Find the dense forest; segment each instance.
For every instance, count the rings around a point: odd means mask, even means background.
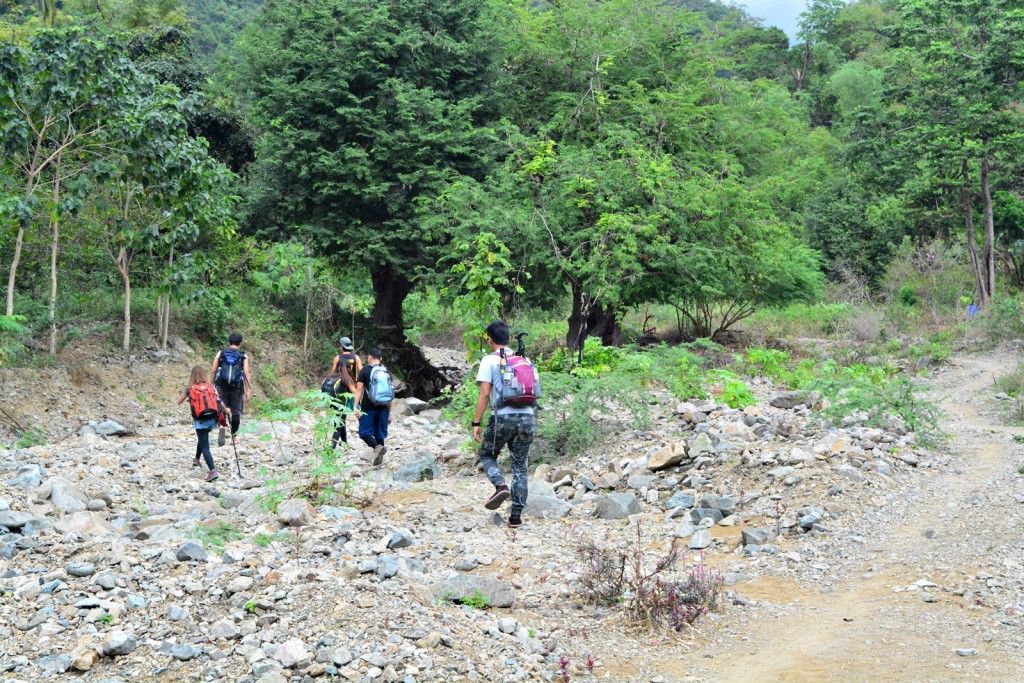
[[[561,346],[577,351],[593,335],[609,346],[648,336],[652,311],[672,321],[682,339],[719,335],[764,310],[827,300],[958,312],[970,303],[1020,316],[1024,223],[1022,195],[1024,12],[1007,0],[808,0],[796,42],[737,7],[712,0],[551,0],[409,0],[397,2],[330,0],[6,0],[0,3],[0,259],[8,274],[0,356],[15,353],[29,331],[53,354],[87,321],[110,320],[119,347],[132,351],[144,330],[161,344],[183,331],[213,340],[235,326],[266,335],[293,330],[311,356],[325,355],[340,328],[387,345],[413,387],[434,391],[443,381],[414,345],[423,335],[458,327],[472,348],[486,320],[499,315],[554,330]]]

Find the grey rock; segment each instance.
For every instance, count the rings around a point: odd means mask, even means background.
[[[34,516],[30,513],[22,511],[7,511],[0,512],[0,526],[5,527],[11,530],[16,530],[21,528],[27,524]]]
[[[361,519],[363,515],[359,510],[349,507],[344,507],[322,506],[319,511],[329,519],[340,521]]]
[[[428,453],[422,453],[414,459],[403,464],[393,475],[393,479],[399,482],[412,483],[437,479],[441,474],[441,470],[432,456]]]
[[[312,656],[303,641],[297,638],[291,638],[278,647],[274,657],[286,668],[293,668],[302,666],[311,660]]]
[[[225,619],[222,619],[213,624],[210,630],[210,637],[217,639],[221,638],[231,640],[236,639],[241,637],[241,633],[234,623]]]
[[[85,511],[81,511],[66,515],[53,524],[53,529],[63,534],[76,533],[88,536],[117,536],[121,534],[120,529],[104,519],[100,513]]]
[[[812,529],[814,525],[821,521],[823,517],[819,512],[812,512],[802,516],[799,521],[800,528],[807,530]]]
[[[174,621],[188,622],[192,620],[188,609],[173,604],[168,606],[167,614],[169,620]]]
[[[197,658],[202,655],[202,650],[199,649],[190,644],[184,643],[175,644],[171,649],[171,654],[174,659],[180,661],[189,661]]]
[[[725,496],[721,496],[713,494],[705,494],[700,501],[700,508],[715,509],[722,511],[723,518],[733,514],[736,509],[736,502],[732,498]]]
[[[696,458],[713,452],[715,447],[711,437],[705,432],[701,432],[695,436],[693,440],[689,445],[689,457]]]
[[[706,529],[699,529],[690,538],[688,545],[688,548],[697,550],[704,549],[710,546],[712,542],[712,538],[710,532]]]
[[[692,522],[687,520],[680,523],[673,531],[673,537],[678,538],[687,538],[691,536],[695,533],[696,529]]]
[[[34,663],[48,676],[65,673],[71,667],[71,656],[66,654],[42,657]]]
[[[978,651],[974,648],[959,648],[955,650],[956,654],[962,657],[967,657],[975,655]]]
[[[482,596],[489,606],[502,608],[511,606],[514,600],[515,594],[513,587],[509,584],[494,578],[462,574],[457,574],[441,581],[433,586],[432,591],[436,599],[457,602]]]
[[[695,495],[690,493],[676,492],[667,500],[663,504],[664,509],[669,510],[676,508],[692,508],[695,503]]]
[[[431,405],[427,402],[413,397],[404,399],[405,404],[409,407],[414,414],[419,414],[424,411],[430,409]]]
[[[774,407],[784,409],[793,409],[802,406],[812,407],[817,402],[818,398],[813,392],[799,391],[787,391],[774,393],[769,398],[769,404]]]
[[[50,500],[54,507],[64,513],[72,513],[86,510],[90,499],[80,490],[68,481],[60,477],[51,477],[48,481],[50,488]]]
[[[690,519],[694,524],[698,524],[705,519],[710,519],[713,524],[718,524],[725,516],[722,511],[715,508],[697,508],[690,511]]]
[[[650,487],[656,478],[656,476],[644,474],[635,474],[628,477],[627,482],[627,487],[637,490]]]
[[[514,618],[510,617],[506,617],[499,620],[498,625],[499,631],[506,634],[510,634],[515,633],[519,626],[519,622]]]
[[[773,541],[776,537],[774,530],[769,528],[748,528],[741,531],[742,544],[745,546],[763,546]]]
[[[102,499],[93,499],[88,502],[87,507],[88,511],[101,512],[107,509],[108,505],[106,501]]]
[[[32,489],[38,488],[42,483],[43,479],[46,475],[46,470],[39,465],[24,465],[17,470],[15,477],[7,481],[7,486],[17,488]]]
[[[915,455],[911,453],[899,455],[899,458],[902,462],[913,467],[917,467],[920,463],[920,459]]]
[[[129,634],[122,631],[114,631],[107,635],[101,646],[101,653],[106,656],[121,656],[129,654],[137,648],[137,641],[134,635]]]
[[[388,542],[387,547],[390,549],[399,549],[413,546],[415,544],[415,540],[411,532],[406,529],[397,529],[391,536]]]
[[[609,493],[598,499],[594,509],[594,515],[599,518],[609,520],[626,518],[642,511],[642,507],[635,495],[628,493]]]
[[[791,466],[783,466],[781,467],[773,468],[767,472],[767,475],[773,477],[787,477],[795,471],[795,468]]]
[[[129,434],[129,430],[113,420],[106,420],[98,424],[92,426],[95,433],[104,436],[120,436]]]
[[[294,498],[279,503],[277,515],[279,523],[289,526],[305,526],[311,524],[315,518],[316,513],[309,501],[303,498]]]
[[[657,471],[680,464],[686,458],[687,454],[685,444],[681,443],[671,443],[650,457],[647,464],[648,470]]]
[[[374,570],[377,575],[384,579],[394,577],[399,572],[399,566],[397,561],[393,557],[381,555],[383,556],[378,557]]]
[[[183,562],[195,561],[196,562],[206,562],[208,559],[208,555],[204,548],[199,544],[194,542],[188,542],[178,547],[175,552],[175,556],[178,561]]]
[[[97,571],[94,564],[82,562],[75,562],[66,565],[65,570],[70,575],[76,577],[87,577],[92,575]]]
[[[549,519],[564,518],[571,512],[572,506],[556,496],[529,496],[527,505],[522,512],[525,516]]]
[[[853,483],[859,483],[864,481],[864,476],[861,471],[849,465],[840,465],[833,468],[833,472]]]
[[[111,571],[105,571],[95,576],[94,582],[100,587],[106,590],[113,590],[116,586],[116,577]]]

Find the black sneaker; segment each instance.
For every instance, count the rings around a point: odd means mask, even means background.
[[[373,448],[375,456],[372,462],[372,466],[379,466],[383,463],[383,459],[386,452],[386,447],[382,445],[378,445]]]
[[[495,491],[489,499],[485,503],[484,507],[489,510],[496,510],[506,501],[510,498],[510,492],[507,485],[501,485],[496,487]]]
[[[508,522],[509,528],[516,529],[522,527],[523,523],[520,515],[514,514],[510,514]]]

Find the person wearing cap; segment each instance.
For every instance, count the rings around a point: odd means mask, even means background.
[[[358,355],[354,352],[352,342],[349,337],[341,337],[339,341],[340,347],[340,353],[334,358],[330,374],[332,376],[340,374],[341,370],[339,366],[346,364],[349,376],[354,382],[362,369],[363,365]],[[345,415],[352,413],[355,407],[354,398],[350,397],[346,404]]]
[[[357,377],[362,368],[362,363],[359,357],[353,350],[353,345],[350,337],[341,337],[339,342],[340,346],[340,353],[334,358],[330,374],[333,375],[339,371],[339,363],[344,362],[348,364],[349,375],[354,378]]]

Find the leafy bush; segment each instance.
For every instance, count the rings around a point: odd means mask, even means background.
[[[834,303],[832,304],[794,304],[783,308],[762,310],[754,314],[743,325],[746,329],[759,332],[762,336],[769,337],[790,338],[828,336],[835,334],[848,319],[853,315],[854,307],[846,303]]]
[[[1024,301],[1021,295],[1001,297],[992,303],[982,317],[981,323],[990,339],[995,342],[1012,340],[1024,337]]]
[[[614,422],[624,418],[641,427],[646,426],[649,412],[647,390],[637,376],[621,372],[610,372],[600,376],[584,376],[550,372],[541,373],[541,383],[544,393],[544,408],[540,417],[540,435],[554,451],[573,457],[577,457],[596,444],[610,431]]]
[[[241,539],[242,535],[234,525],[224,521],[218,521],[211,524],[197,524],[193,533],[194,537],[205,547],[210,547],[217,551],[223,551],[227,543],[236,540]]]
[[[0,320],[0,368],[8,364],[24,352],[25,347],[18,341],[18,337],[29,334],[30,330],[24,325],[25,317],[18,315],[11,316],[1,315]]]
[[[723,379],[723,385],[721,391],[721,398],[730,408],[737,409],[741,409],[746,407],[755,403],[756,399],[750,391],[745,382],[734,377],[725,376]]]

